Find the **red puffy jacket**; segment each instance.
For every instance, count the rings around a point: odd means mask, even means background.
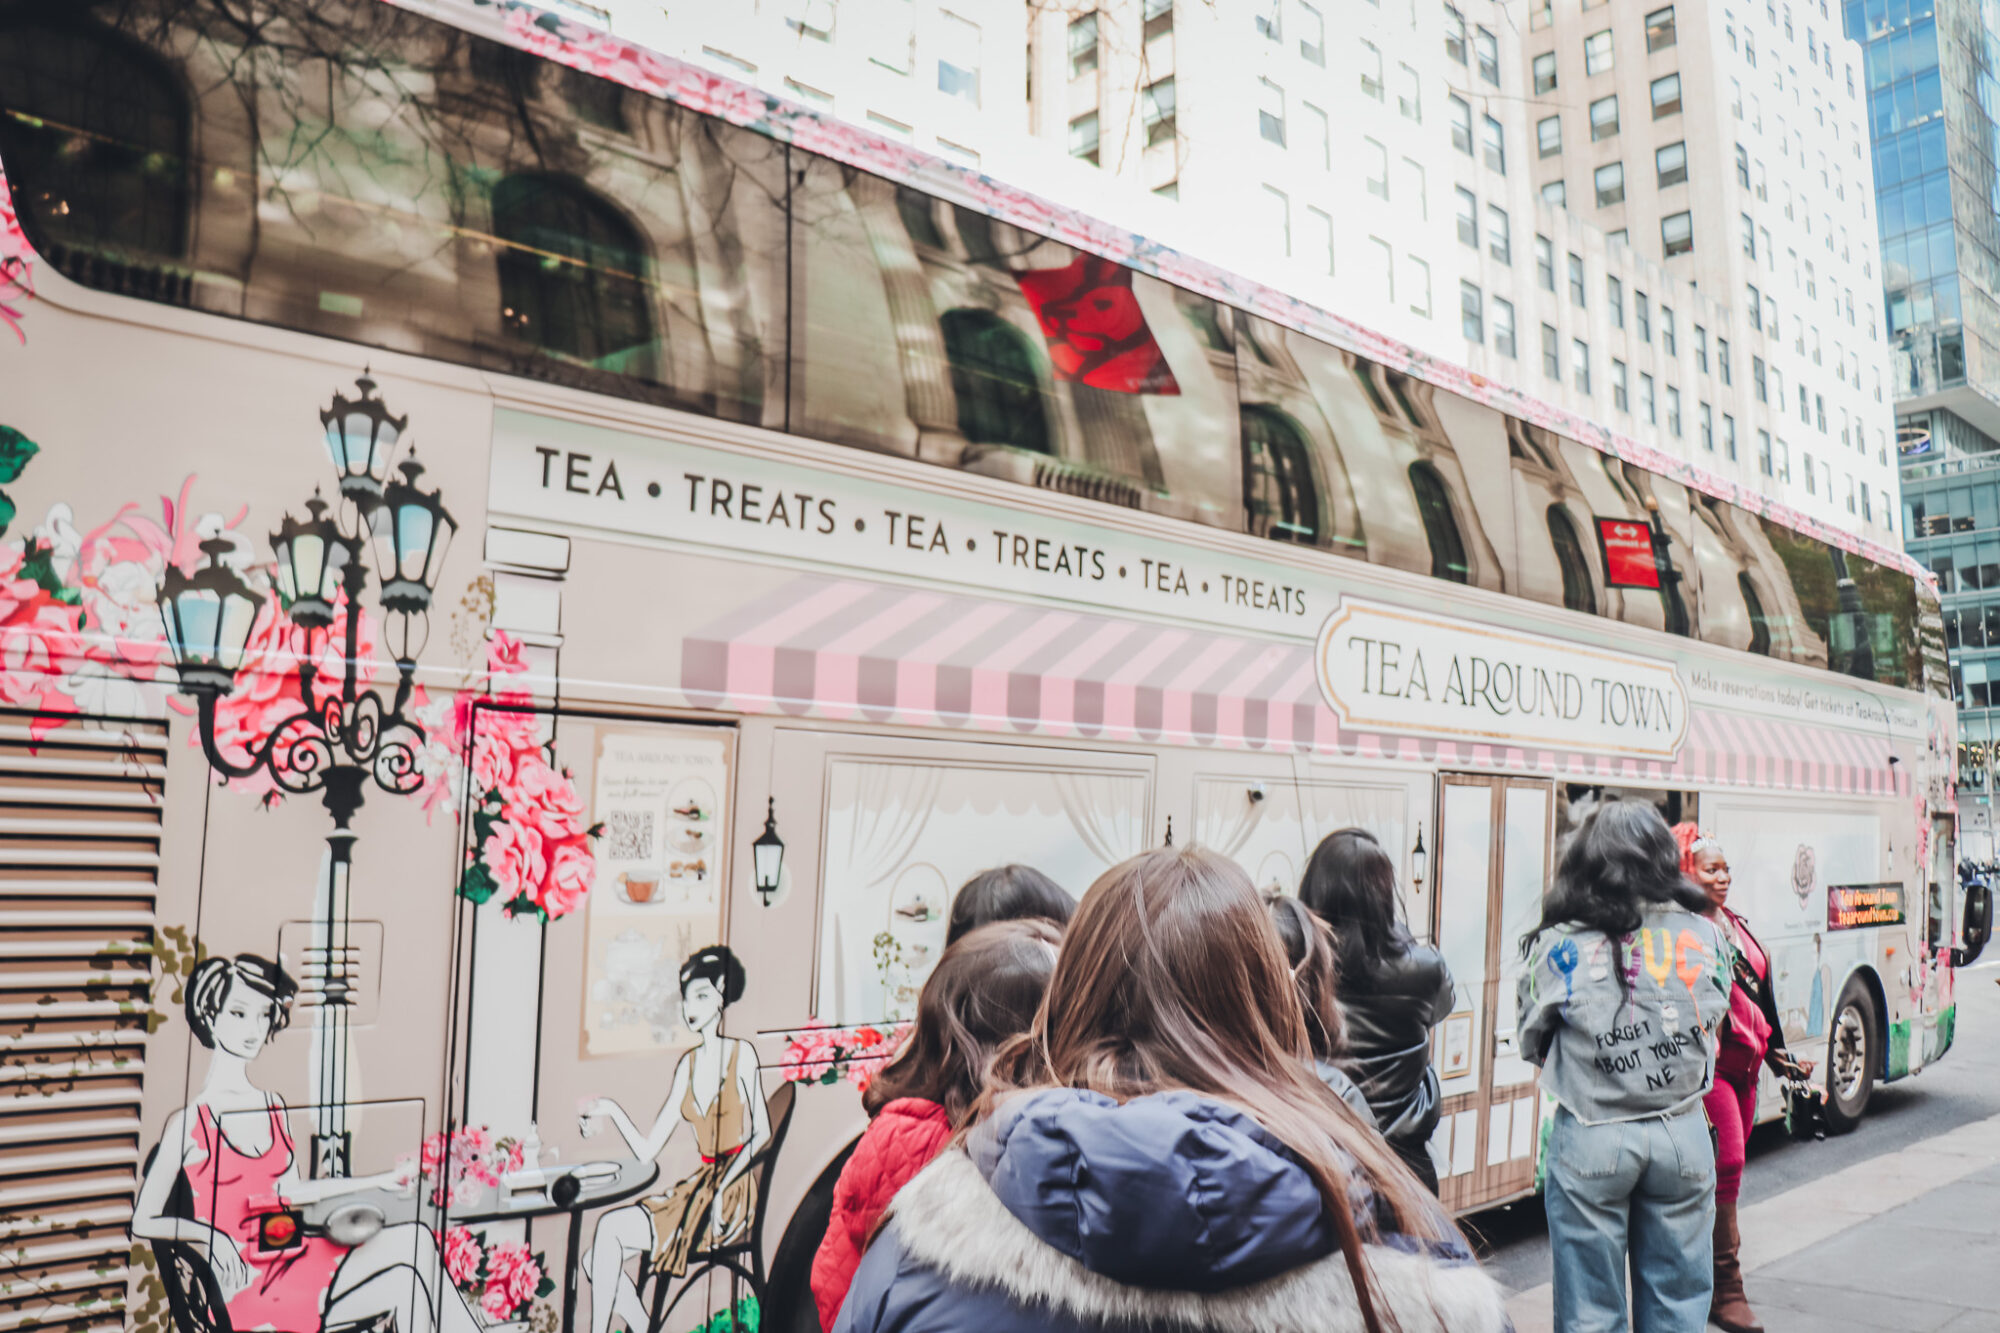
[[[810,1279],[823,1330],[833,1328],[873,1229],[895,1194],[943,1149],[952,1130],[942,1105],[918,1098],[900,1098],[884,1105],[862,1136],[836,1182],[830,1224],[814,1258]]]

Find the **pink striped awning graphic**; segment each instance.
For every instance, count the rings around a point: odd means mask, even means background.
[[[685,637],[681,687],[695,707],[1027,735],[1353,756],[1547,774],[1579,781],[1627,781],[1891,794],[1902,789],[1887,738],[1697,708],[1676,762],[1372,733],[1344,728],[1319,695],[1310,646],[864,582],[807,576],[792,581]]]

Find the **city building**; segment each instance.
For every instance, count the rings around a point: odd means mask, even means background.
[[[1508,7],[1524,29],[1520,49],[1534,104],[1529,172],[1543,201],[1571,211],[1732,309],[1729,326],[1751,389],[1737,422],[1757,476],[1768,491],[1810,514],[1880,536],[1894,529],[1895,466],[1881,305],[1882,276],[1859,49],[1824,0],[1727,4],[1690,0],[1655,6],[1570,0],[1528,0]]]
[[[765,0],[731,7],[613,3],[608,21],[619,35],[989,174],[1238,272],[1729,477],[1834,525],[1893,542],[1891,435],[1868,170],[1856,97],[1839,129],[1799,124],[1827,77],[1784,74],[1786,106],[1761,85],[1736,123],[1697,70],[1684,103],[1654,97],[1684,49],[1724,65],[1735,17],[1687,4],[1646,15],[1622,4],[1552,12],[1541,0],[1268,0],[1226,4],[1136,0]],[[1832,194],[1809,210],[1781,194],[1795,162],[1823,152]],[[1810,37],[1814,62],[1854,65],[1859,50],[1818,26]],[[1754,256],[1740,252],[1739,215],[1751,217]],[[1779,180],[1776,200],[1754,197],[1765,174]],[[1747,48],[1776,47],[1756,25]]]

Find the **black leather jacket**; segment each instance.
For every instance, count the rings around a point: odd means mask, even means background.
[[[1439,1120],[1441,1089],[1431,1058],[1430,1032],[1453,1008],[1454,979],[1440,953],[1429,944],[1412,943],[1366,975],[1341,975],[1338,992],[1346,1024],[1347,1050],[1340,1063],[1364,1094],[1385,1137],[1394,1145],[1414,1150],[1427,1143]]]

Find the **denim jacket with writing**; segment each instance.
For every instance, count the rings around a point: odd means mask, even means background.
[[[1716,1026],[1728,1013],[1730,978],[1728,947],[1714,923],[1678,908],[1648,911],[1637,931],[1616,941],[1597,931],[1566,926],[1551,927],[1536,939],[1518,984],[1520,1050],[1543,1069],[1541,1087],[1581,1122],[1595,1124],[1670,1115],[1692,1108],[1713,1082]]]

